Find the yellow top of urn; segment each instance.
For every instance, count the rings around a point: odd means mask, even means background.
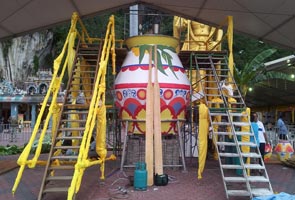
[[[178,45],[179,42],[178,39],[170,36],[160,35],[141,35],[139,36],[134,36],[129,38],[125,40],[125,42],[128,48],[130,49],[133,47],[143,45],[162,45],[171,47],[175,49]]]

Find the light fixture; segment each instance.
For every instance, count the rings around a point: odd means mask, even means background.
[[[291,78],[294,79],[295,77],[295,75],[293,74],[291,74]]]
[[[252,89],[254,88],[250,87],[248,88],[249,92],[252,92],[254,90]]]

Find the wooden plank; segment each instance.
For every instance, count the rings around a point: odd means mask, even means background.
[[[0,175],[1,175],[14,169],[18,167],[19,167],[16,161],[14,160],[1,160],[0,163]]]
[[[155,66],[154,71],[155,74],[154,79],[154,141],[155,161],[155,174],[162,175],[163,175],[163,167],[162,148],[162,144],[161,125],[161,120],[160,101],[160,89],[158,81],[158,75],[157,56],[157,45],[155,45],[154,48],[154,62]]]
[[[154,154],[153,147],[153,96],[152,75],[152,48],[151,46],[149,53],[149,65],[148,78],[148,82],[146,92],[147,90],[146,97],[146,121],[145,150],[145,157],[147,173],[147,185],[152,187],[153,183],[154,172],[153,167],[153,152]]]

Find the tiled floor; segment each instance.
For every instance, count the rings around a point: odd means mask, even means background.
[[[206,168],[203,174],[203,179],[197,180],[197,159],[189,159],[185,162],[187,163],[188,172],[183,173],[181,169],[167,169],[163,170],[170,176],[170,181],[167,186],[156,186],[148,187],[147,191],[136,191],[130,185],[127,177],[133,175],[133,169],[127,169],[122,172],[119,170],[120,162],[107,163],[106,179],[103,183],[99,179],[99,170],[98,166],[94,166],[87,169],[83,177],[82,184],[79,192],[76,196],[76,200],[89,200],[126,199],[133,200],[137,199],[152,200],[161,200],[165,199],[174,200],[226,200],[223,184],[221,178],[218,162],[213,160],[207,159]],[[44,166],[38,166],[34,169],[30,169],[26,168],[21,181],[14,197],[10,194],[18,169],[15,169],[0,175],[0,200],[33,200],[37,199],[40,186],[44,171]],[[289,194],[295,194],[295,170],[292,168],[287,168],[280,164],[266,164],[274,192],[285,192]],[[43,199],[52,200],[66,199],[65,195],[46,195]],[[18,156],[2,156],[0,160],[16,160]],[[242,199],[240,198],[229,198],[232,199]]]

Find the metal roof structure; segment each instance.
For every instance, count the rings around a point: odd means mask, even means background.
[[[264,63],[266,71],[273,71],[282,72],[290,75],[290,80],[292,74],[294,81],[279,79],[277,79],[266,81],[256,84],[252,91],[247,93],[246,101],[248,106],[263,106],[286,105],[295,105],[295,77],[294,79],[295,71],[295,55],[291,55]]]
[[[143,4],[153,8],[211,25],[217,25],[229,15],[233,16],[234,22],[234,31],[243,33],[263,41],[272,43],[288,49],[295,49],[295,1],[291,0],[262,0],[258,1],[240,0],[184,0],[180,1],[170,0],[110,0],[106,1],[88,0],[79,1],[77,0],[17,0],[5,0],[1,2],[0,13],[0,39],[18,35],[54,26],[59,23],[69,21],[73,12],[78,12],[81,17],[89,16],[108,11],[116,10],[136,4]]]

